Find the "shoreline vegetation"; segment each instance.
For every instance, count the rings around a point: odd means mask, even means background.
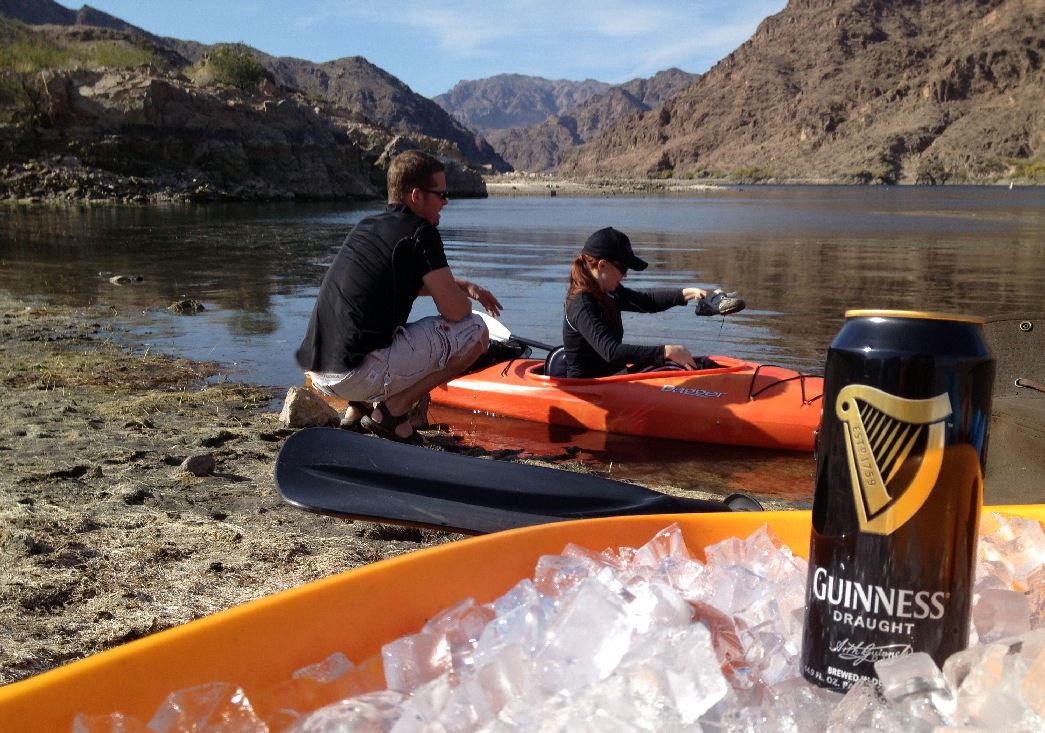
[[[0,430],[0,562],[0,685],[14,682],[89,655],[226,608],[369,563],[460,538],[441,531],[339,519],[302,511],[282,502],[274,486],[273,465],[283,441],[293,431],[278,424],[283,389],[242,383],[224,366],[157,355],[126,340],[115,311],[103,306],[79,308],[48,305],[0,293],[0,406],[7,418]],[[490,457],[495,455],[460,444],[438,429],[423,433],[443,449]],[[521,458],[519,452],[498,451],[495,457],[587,471],[581,463]],[[667,493],[708,498],[714,494],[654,486]],[[198,476],[186,467],[201,460],[214,466]],[[790,508],[795,504],[764,499],[767,508]]]

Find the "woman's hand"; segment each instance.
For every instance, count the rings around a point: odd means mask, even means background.
[[[702,298],[707,295],[707,291],[699,288],[684,288],[682,292],[686,303],[692,300]]]
[[[664,357],[666,361],[672,361],[678,364],[687,370],[696,370],[697,368],[694,358],[690,352],[684,347],[680,345],[664,345]]]

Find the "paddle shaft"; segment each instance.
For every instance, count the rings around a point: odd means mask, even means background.
[[[541,342],[518,336],[513,334],[512,338],[521,343],[529,346],[547,351],[551,351],[558,347],[556,347]]]

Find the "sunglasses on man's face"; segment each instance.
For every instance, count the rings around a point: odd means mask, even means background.
[[[606,260],[611,264],[620,272],[622,276],[627,274],[628,270],[628,267],[618,262]]]
[[[418,187],[423,191],[434,194],[441,198],[446,203],[449,199],[449,194],[447,190],[438,190]]]

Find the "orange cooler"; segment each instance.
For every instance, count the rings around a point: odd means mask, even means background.
[[[568,542],[595,550],[641,546],[672,522],[680,525],[689,549],[701,560],[704,547],[734,536],[745,538],[765,523],[798,555],[807,557],[810,531],[809,511],[631,516],[584,520],[534,526],[466,539],[375,563],[273,595],[164,631],[0,689],[0,729],[5,733],[70,732],[76,714],[92,716],[120,712],[147,722],[171,691],[217,681],[236,683],[249,697],[291,677],[295,671],[340,651],[356,664],[377,655],[385,643],[420,630],[429,617],[469,596],[481,604],[495,599],[532,574],[541,554],[559,554]],[[984,508],[1045,521],[1045,504]]]

